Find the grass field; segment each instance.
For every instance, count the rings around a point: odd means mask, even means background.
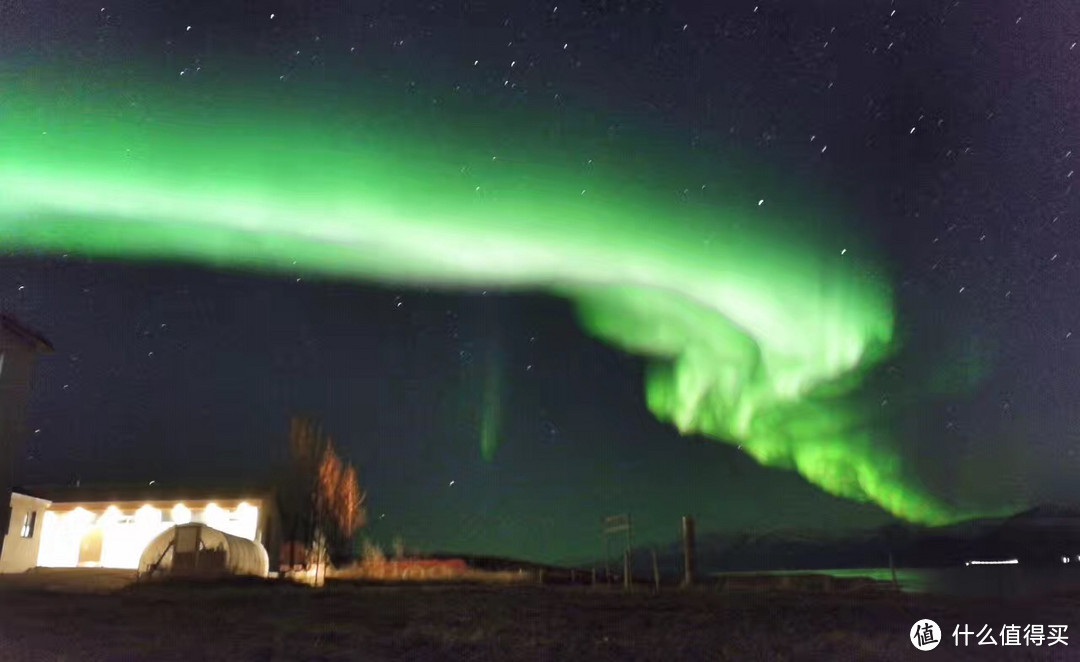
[[[1080,659],[1080,634],[1069,647],[977,646],[973,636],[967,648],[953,646],[953,626],[966,623],[974,632],[989,624],[995,635],[1004,624],[1066,624],[1071,636],[1080,619],[1080,596],[1005,603],[883,593],[844,595],[798,592],[722,592],[712,589],[621,592],[605,588],[518,586],[362,586],[332,583],[321,589],[257,582],[129,585],[118,589],[108,581],[83,592],[55,580],[43,587],[24,580],[0,582],[0,659],[45,661],[144,660],[548,660],[562,662],[576,660],[851,660],[963,659],[993,660]],[[907,640],[908,629],[921,617],[934,619],[944,631],[944,642],[932,652],[917,652]]]

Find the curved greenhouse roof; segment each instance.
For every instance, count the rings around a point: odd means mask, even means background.
[[[171,527],[150,541],[140,557],[139,574],[206,575],[221,574],[267,576],[269,567],[267,551],[260,543],[223,532],[201,523],[192,523]]]

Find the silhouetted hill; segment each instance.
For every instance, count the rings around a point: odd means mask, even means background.
[[[1062,557],[1070,557],[1072,563],[1080,563],[1080,507],[1056,504],[1044,504],[1008,517],[974,519],[940,527],[926,527],[898,524],[861,532],[839,534],[803,529],[780,529],[757,533],[699,533],[697,540],[697,566],[700,574],[728,571],[763,571],[887,567],[891,551],[897,567],[936,567],[959,566],[970,560],[995,560],[1015,558],[1028,565],[1062,564]],[[657,548],[658,564],[664,574],[681,572],[682,545],[677,541]],[[651,574],[651,557],[647,549],[638,549],[634,559],[635,574]]]

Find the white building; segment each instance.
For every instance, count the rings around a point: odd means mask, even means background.
[[[9,525],[0,554],[0,573],[9,572],[21,572],[36,566],[38,557],[41,538],[41,523],[44,513],[49,509],[50,501],[15,492],[11,494]]]
[[[137,569],[143,551],[154,538],[177,524],[201,523],[230,535],[260,543],[268,550],[277,551],[273,501],[259,492],[188,490],[54,488],[12,493],[11,518],[5,545],[0,553],[0,573],[22,572],[34,567],[70,568],[87,567]]]

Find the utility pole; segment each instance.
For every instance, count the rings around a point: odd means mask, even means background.
[[[684,570],[682,582],[682,587],[689,587],[694,583],[695,561],[695,536],[694,521],[691,516],[683,516],[682,521],[682,533]]]

